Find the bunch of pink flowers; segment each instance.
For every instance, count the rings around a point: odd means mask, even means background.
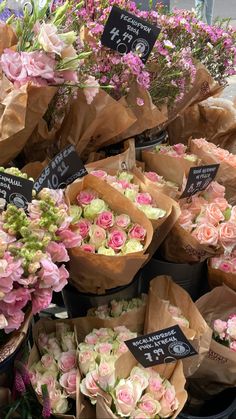
[[[166,302],[168,305],[168,310],[172,317],[180,327],[184,327],[189,328],[189,322],[185,316],[184,318],[184,316],[181,309],[178,307],[171,304],[169,303],[171,302],[167,301]]]
[[[209,142],[205,139],[203,138],[199,138],[201,139],[195,139],[191,141],[191,142],[196,149],[197,150],[204,151],[209,157],[214,159],[216,162],[221,163],[226,163],[233,168],[236,168],[236,155],[232,154],[228,150],[221,148],[213,143]]]
[[[204,192],[203,192],[198,196],[193,196],[190,203],[186,199],[180,201],[181,210],[181,214],[178,220],[179,225],[194,236],[201,244],[216,246],[219,245],[223,247],[225,251],[230,252],[236,245],[236,206],[231,206],[225,198],[225,187],[214,181],[213,181]]]
[[[165,180],[163,176],[157,174],[156,172],[148,171],[149,172],[144,172],[145,177],[152,182],[158,186],[161,187],[165,186],[165,185],[170,187],[176,190],[177,193],[178,189],[178,185],[175,183],[174,182]]]
[[[44,188],[29,205],[27,213],[11,204],[7,205],[5,210],[0,211],[0,329],[9,333],[19,328],[24,321],[25,309],[32,306],[32,310],[34,314],[48,307],[51,303],[53,291],[58,292],[66,285],[69,275],[63,262],[67,262],[69,257],[66,249],[76,246],[78,242],[77,236],[69,228],[71,219],[68,215],[68,208],[64,200],[62,190],[55,191]],[[16,169],[6,169],[4,172],[20,176],[20,172]]]
[[[124,342],[125,341],[137,337],[137,334],[132,332],[124,326],[120,326],[113,329],[107,328],[95,329],[89,334],[85,338],[84,342],[79,344],[78,349],[78,359],[80,371],[86,377],[81,381],[80,388],[82,393],[89,398],[92,404],[96,404],[97,400],[97,395],[108,391],[114,387],[116,382],[115,371],[115,362],[120,356],[128,351],[128,348]]]
[[[228,320],[224,321],[220,319],[215,320],[213,324],[213,336],[216,341],[228,347],[234,351],[236,352],[236,314],[232,314],[226,319]]]
[[[230,254],[225,254],[218,257],[212,258],[210,260],[210,266],[214,269],[218,269],[225,273],[227,273],[236,274],[236,249]]]
[[[156,153],[165,155],[176,158],[182,158],[195,163],[196,161],[196,166],[198,162],[198,158],[196,155],[188,153],[187,150],[187,146],[181,143],[179,143],[172,146],[170,145],[160,145],[156,146],[155,151]]]
[[[127,214],[116,214],[110,209],[105,201],[99,198],[94,190],[87,189],[80,192],[77,197],[78,205],[71,205],[70,209],[70,213],[72,217],[71,227],[73,228],[73,232],[77,237],[77,247],[86,252],[109,256],[122,255],[142,251],[143,249],[146,237],[146,229],[140,225],[133,222]]]
[[[90,316],[97,317],[103,319],[116,318],[120,316],[125,313],[130,312],[130,311],[139,309],[140,307],[144,307],[146,306],[147,296],[146,294],[142,294],[142,298],[134,298],[130,300],[113,300],[108,304],[100,306],[96,308],[93,308],[89,309],[87,315]]]
[[[156,206],[156,204],[153,199],[149,192],[142,192],[139,185],[135,183],[133,174],[125,171],[123,171],[112,176],[107,174],[107,172],[103,170],[95,170],[89,173],[105,181],[120,192],[134,203],[137,208],[141,210],[150,220],[157,220],[164,217],[166,215],[166,211]]]
[[[62,414],[67,413],[70,409],[70,399],[76,399],[78,369],[77,365],[76,348],[75,336],[68,325],[59,322],[56,326],[56,332],[48,334],[43,332],[39,334],[37,343],[41,353],[43,354],[38,362],[35,362],[30,368],[30,377],[31,383],[37,395],[42,399],[42,385],[46,385],[47,387],[50,403],[50,409],[52,414]]]

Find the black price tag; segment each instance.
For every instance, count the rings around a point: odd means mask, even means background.
[[[161,30],[161,29],[130,13],[115,6],[113,6],[105,26],[101,39],[102,46],[103,45],[110,48],[122,54],[126,54],[132,51],[138,54],[144,63],[146,62],[151,51]]]
[[[84,177],[87,173],[82,161],[75,150],[74,146],[71,145],[56,155],[52,161],[49,164],[42,172],[35,182],[34,187],[37,193],[43,188],[56,189],[62,189],[74,181],[78,178]]]
[[[14,204],[16,207],[26,209],[27,211],[28,203],[32,201],[33,182],[24,178],[12,175],[0,171],[0,198],[3,198],[7,203]]]
[[[220,165],[218,164],[212,164],[214,165],[209,165],[203,166],[193,167],[190,169],[188,177],[186,186],[184,191],[180,198],[180,199],[190,197],[197,193],[206,189],[209,185],[215,178],[218,171]]]
[[[185,336],[178,325],[176,325],[162,330],[132,339],[125,342],[131,352],[140,364],[145,368],[161,364],[175,362],[180,359],[186,358],[197,354],[196,350],[194,349]]]

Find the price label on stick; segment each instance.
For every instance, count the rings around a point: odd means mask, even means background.
[[[180,198],[180,199],[190,197],[201,191],[205,190],[209,185],[215,178],[220,165],[218,164],[212,164],[214,165],[209,165],[203,166],[193,167],[190,169],[185,189]]]
[[[161,29],[130,13],[115,6],[113,6],[105,26],[101,39],[102,44],[122,54],[126,54],[132,51],[138,54],[144,63],[146,62],[151,51],[161,30]]]
[[[178,325],[176,325],[165,329],[129,340],[125,342],[131,352],[140,364],[145,368],[161,364],[176,362],[177,360],[192,356],[197,354],[196,350],[192,346],[183,333]]]
[[[32,201],[33,182],[24,178],[12,175],[0,171],[0,198],[4,199],[7,203],[14,204],[16,207],[26,209],[27,211],[28,203]]]
[[[74,146],[72,144],[59,153],[53,158],[49,164],[42,172],[35,182],[34,187],[37,193],[43,188],[56,189],[62,189],[64,188],[78,178],[84,177],[87,173],[82,161],[75,150]]]

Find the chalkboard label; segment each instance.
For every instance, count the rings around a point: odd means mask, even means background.
[[[113,6],[105,26],[101,39],[101,43],[105,46],[117,51],[121,54],[126,54],[132,51],[133,52],[138,54],[144,63],[146,62],[151,51],[161,30],[161,29],[130,13],[115,6]]]
[[[8,174],[4,172],[0,172],[0,198],[4,199],[8,204],[12,204],[19,208],[22,208],[27,211],[28,203],[32,201],[33,182],[24,178]]]
[[[178,325],[145,335],[126,341],[125,342],[131,352],[140,364],[145,368],[161,364],[176,362],[177,360],[192,356],[197,354],[196,350],[194,349],[185,336]]]
[[[203,166],[193,167],[190,169],[188,177],[186,186],[184,191],[180,198],[180,199],[190,197],[197,193],[206,189],[209,185],[215,178],[220,165],[218,164],[212,164],[214,165],[209,165]]]
[[[84,177],[87,173],[82,161],[75,150],[74,146],[71,145],[56,155],[52,161],[49,164],[42,172],[35,182],[34,187],[37,193],[43,188],[56,189],[62,189],[74,181],[78,178]]]

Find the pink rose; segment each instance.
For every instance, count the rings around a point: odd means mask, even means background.
[[[136,410],[131,413],[130,419],[150,419],[150,415],[148,414],[147,414],[141,410],[139,409]]]
[[[86,219],[80,219],[76,224],[75,226],[79,235],[84,239],[88,236],[90,227],[91,225],[90,221],[89,221]]]
[[[8,79],[13,82],[23,80],[27,78],[27,72],[25,67],[22,61],[21,54],[10,49],[5,49],[2,55],[1,54],[0,62],[2,69]]]
[[[76,395],[76,386],[78,371],[75,369],[65,373],[61,376],[59,381],[61,386],[65,389],[66,393],[71,397]]]
[[[107,172],[106,172],[102,170],[94,170],[90,172],[90,174],[101,179],[105,179],[107,176]]]
[[[152,203],[152,198],[150,194],[146,192],[147,193],[138,193],[136,196],[135,201],[137,204],[144,205],[151,205]]]
[[[98,385],[98,383],[99,379],[98,374],[96,371],[92,371],[91,373],[90,371],[82,381],[80,385],[80,389],[82,393],[83,394],[91,399],[91,403],[94,404],[96,403],[96,399],[98,394],[102,394],[102,391]]]
[[[172,147],[175,152],[179,155],[184,155],[186,151],[187,147],[183,144],[181,143],[177,143],[179,144],[174,144]]]
[[[224,186],[219,184],[218,182],[214,181],[208,186],[208,187],[205,192],[206,193],[209,200],[212,200],[216,198],[223,198],[225,194],[225,188]]]
[[[91,253],[95,253],[95,249],[96,250],[94,245],[88,244],[84,244],[80,246],[80,249],[86,252]]]
[[[142,368],[138,367],[134,367],[131,372],[130,375],[130,377],[131,381],[136,382],[141,386],[142,391],[143,391],[148,387],[149,381],[149,373],[145,370]]]
[[[232,263],[229,261],[223,261],[219,264],[218,269],[219,269],[224,272],[227,273],[231,272],[232,270]]]
[[[101,227],[97,225],[92,225],[90,228],[89,237],[90,235],[90,244],[94,246],[96,250],[101,246],[103,245],[106,239],[106,231]]]
[[[80,192],[77,197],[77,201],[81,206],[85,206],[89,204],[96,198],[96,194],[92,191],[88,190],[84,190]]]
[[[225,333],[227,329],[227,322],[223,321],[219,319],[218,319],[214,321],[213,326],[214,332],[218,334],[221,338],[222,340],[225,336]]]
[[[115,221],[116,226],[122,228],[127,229],[129,226],[131,222],[130,218],[129,216],[125,214],[121,214],[121,215],[116,216]]]
[[[232,222],[236,223],[236,206],[233,206],[231,210],[230,222]]]
[[[57,263],[61,262],[65,262],[69,261],[69,256],[65,247],[64,244],[51,241],[47,247],[47,252],[50,253],[51,258],[53,262],[57,262]]]
[[[187,208],[192,214],[192,215],[194,219],[197,215],[198,216],[202,209],[207,203],[207,201],[202,197],[193,196],[192,199],[192,201],[190,205],[187,205],[188,208]]]
[[[103,343],[99,343],[96,347],[96,351],[101,354],[110,354],[112,350],[113,347],[112,344],[108,343],[109,342],[105,342]]]
[[[114,386],[116,381],[115,372],[115,364],[113,360],[109,361],[111,362],[105,360],[101,360],[101,361],[98,367],[99,385],[103,390],[107,391],[109,388]]]
[[[59,369],[64,373],[68,372],[73,369],[76,368],[76,355],[75,351],[68,351],[62,353],[60,358],[58,362]]]
[[[64,229],[66,230],[59,231],[58,234],[59,237],[67,249],[68,248],[72,248],[77,247],[81,245],[82,238],[81,235],[68,229]]]
[[[95,345],[98,341],[98,335],[93,332],[89,333],[85,338],[85,343],[89,344],[90,345]]]
[[[108,241],[108,246],[112,248],[113,250],[117,251],[121,249],[124,245],[126,241],[127,237],[125,232],[121,230],[115,229],[110,233]]]
[[[135,239],[142,241],[145,239],[146,235],[146,229],[141,226],[138,224],[134,224],[132,228],[129,230],[128,235],[130,238]]]
[[[120,416],[130,416],[132,411],[134,410],[139,399],[141,397],[142,391],[138,391],[139,388],[138,385],[128,380],[121,379],[115,389],[115,399],[114,401],[117,412]]]
[[[158,175],[157,173],[153,172],[146,172],[144,173],[147,178],[151,181],[157,183],[155,182],[160,183],[158,182],[162,183],[163,179],[163,177]]]
[[[171,386],[167,388],[164,395],[160,401],[161,406],[161,410],[159,412],[160,417],[168,417],[172,416],[173,412],[175,412],[177,409],[179,405],[179,402],[177,398],[176,399],[176,394],[174,386]]]
[[[96,222],[97,225],[105,229],[107,229],[113,226],[114,222],[114,217],[112,213],[113,212],[108,211],[104,211],[99,214],[97,219]]]
[[[236,241],[236,224],[229,222],[224,222],[226,223],[222,223],[219,228],[219,239],[221,243],[225,248],[233,246],[234,248]]]
[[[42,396],[42,385],[46,384],[47,388],[47,389],[49,393],[55,389],[56,383],[55,379],[53,376],[44,374],[46,375],[41,376],[37,381],[37,386],[35,389],[36,393],[40,396]]]
[[[183,228],[188,231],[191,231],[193,227],[193,213],[186,209],[184,210],[182,210],[181,213],[180,217],[178,218],[178,222],[182,228]]]
[[[145,393],[141,398],[138,405],[140,409],[146,413],[147,414],[149,414],[149,418],[154,417],[158,414],[161,409],[161,406],[159,402],[153,398],[151,394]]]
[[[52,290],[47,288],[41,288],[34,291],[32,298],[32,310],[33,314],[35,314],[45,309],[50,305],[52,298]]]
[[[227,323],[227,334],[230,338],[231,339],[236,340],[236,318],[231,318],[233,319],[229,319]]]
[[[43,50],[49,53],[54,53],[60,55],[62,51],[65,47],[65,43],[61,40],[57,33],[57,27],[51,23],[47,23],[47,24],[43,22],[41,25],[40,31],[38,37],[38,41]]]
[[[226,210],[229,206],[228,202],[225,198],[221,197],[218,197],[214,199],[214,203],[219,207],[222,212],[226,211]]]
[[[204,223],[204,224],[199,225],[193,232],[192,234],[201,244],[205,244],[209,245],[216,246],[218,242],[218,232],[216,228],[213,225]]]
[[[48,354],[44,354],[46,355],[43,355],[41,359],[41,363],[43,364],[44,368],[46,368],[48,371],[55,363],[55,361],[52,355]]]
[[[148,389],[147,388],[148,393],[152,394],[153,398],[158,401],[162,398],[165,392],[165,389],[163,385],[163,381],[159,374],[154,373],[149,380],[149,384]]]
[[[80,352],[79,353],[79,366],[82,374],[83,373],[85,375],[92,369],[90,368],[95,368],[96,364],[95,365],[96,352],[92,350],[85,350]]]
[[[224,221],[224,216],[219,208],[215,203],[212,203],[207,205],[203,214],[203,217],[207,223],[211,224],[215,226],[219,224],[219,222]]]
[[[123,342],[121,343],[120,344],[117,350],[116,349],[116,354],[119,355],[123,354],[127,352],[128,352],[128,348],[126,344]]]
[[[21,55],[23,64],[27,70],[28,76],[33,77],[40,77],[47,80],[53,80],[54,76],[54,71],[56,64],[55,60],[49,56],[47,55],[42,51],[34,51],[32,52],[22,52]]]

